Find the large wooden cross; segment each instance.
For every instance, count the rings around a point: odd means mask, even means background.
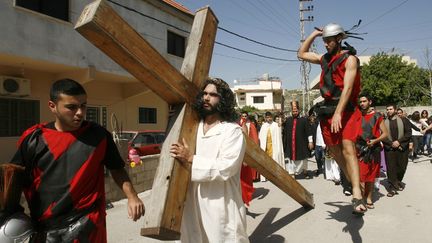
[[[190,178],[190,170],[171,157],[169,151],[171,144],[185,138],[194,152],[197,128],[199,121],[197,114],[192,110],[191,106],[203,82],[208,75],[216,33],[218,21],[214,14],[209,7],[202,8],[196,12],[189,39],[183,64],[180,72],[167,61],[103,0],[98,0],[86,6],[81,15],[75,27],[78,32],[135,77],[146,85],[174,108],[174,114],[169,118],[166,139],[162,147],[159,163],[153,184],[150,202],[146,204],[146,213],[144,219],[144,226],[141,230],[141,235],[164,240],[180,239],[180,226],[186,194]],[[257,169],[257,171],[299,203],[305,208],[314,208],[313,195],[306,190],[256,144],[246,136],[247,147],[244,160],[250,166]]]

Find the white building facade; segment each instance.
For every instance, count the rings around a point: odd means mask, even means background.
[[[234,85],[233,92],[235,93],[237,105],[240,108],[247,106],[252,106],[262,111],[281,111],[283,107],[283,92],[280,79],[275,77],[269,77],[268,75],[264,75],[263,77],[257,80],[257,84]]]

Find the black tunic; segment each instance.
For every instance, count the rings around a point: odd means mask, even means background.
[[[312,134],[309,123],[307,119],[303,117],[299,117],[295,119],[293,117],[289,117],[284,124],[283,141],[283,145],[285,153],[285,157],[291,160],[302,160],[310,157],[310,151],[308,147],[308,136],[311,136]],[[293,127],[294,123],[296,124],[295,131],[295,141],[293,141]],[[296,146],[293,150],[293,143]],[[296,120],[296,122],[293,121]]]

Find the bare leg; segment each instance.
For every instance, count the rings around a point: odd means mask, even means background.
[[[365,193],[366,203],[369,204],[373,204],[373,198],[372,198],[374,187],[374,183],[372,182],[366,182],[365,185]]]
[[[364,198],[366,198],[367,194],[367,187],[366,189],[367,185],[367,181],[366,183],[364,182],[360,182],[360,186],[363,199]]]
[[[333,155],[340,168],[341,168],[352,185],[352,193],[353,199],[363,199],[360,187],[360,181],[358,160],[356,155],[356,151],[354,142],[347,140],[342,140],[342,144],[336,145],[329,147],[330,151]],[[367,210],[362,204],[357,207],[358,210]]]

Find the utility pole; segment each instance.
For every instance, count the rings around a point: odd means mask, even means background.
[[[306,112],[305,108],[310,109],[309,80],[309,76],[311,69],[311,65],[309,62],[303,61],[301,62],[300,71],[302,79],[301,81],[302,89],[302,108],[303,112]],[[305,6],[302,4],[305,2],[311,2],[314,0],[299,0],[300,25],[300,28],[301,38],[300,42],[303,43],[305,39],[304,24],[307,20],[308,21],[312,22],[314,19],[314,17],[309,15],[306,19],[303,13],[313,11],[313,5]],[[305,107],[305,103],[307,103],[307,107]]]
[[[425,53],[426,64],[428,69],[429,77],[430,92],[430,96],[431,106],[432,104],[432,64],[430,52],[429,48],[426,48]]]

